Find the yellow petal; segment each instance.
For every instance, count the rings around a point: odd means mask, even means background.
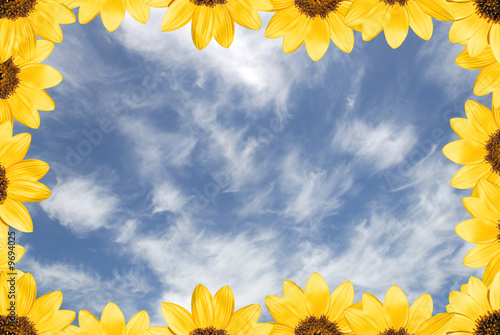
[[[500,251],[500,246],[497,245],[497,243],[492,243],[488,244],[481,244],[477,245],[468,252],[464,258],[463,264],[467,266],[474,268],[478,268],[486,266],[492,257],[498,256]]]
[[[454,318],[454,314],[446,313],[441,313],[425,321],[420,328],[416,331],[415,335],[444,335],[453,323]]]
[[[22,57],[26,60],[31,60],[34,56],[35,51],[36,47],[36,36],[34,31],[34,27],[31,24],[30,20],[22,17],[15,21],[17,24],[17,32],[18,34],[17,49],[21,57]]]
[[[26,87],[21,83],[16,90],[16,92],[28,98],[35,107],[36,110],[49,111],[53,110],[55,107],[54,101],[52,99],[43,89],[31,88]]]
[[[373,325],[373,321],[367,313],[359,309],[354,308],[350,308],[345,311],[345,317],[351,329],[353,330],[354,334],[371,335],[376,335],[380,333],[380,330],[376,329]]]
[[[78,16],[80,25],[81,24],[85,24],[89,22],[95,18],[99,12],[101,7],[102,0],[88,0],[83,2],[80,6]]]
[[[192,38],[196,48],[200,50],[206,47],[209,43],[212,37],[212,32],[213,20],[212,13],[213,9],[209,7],[205,6],[197,6],[194,12],[192,22],[192,28],[191,30],[192,34]]]
[[[103,0],[100,13],[101,13],[101,17],[103,24],[107,30],[111,32],[117,29],[120,25],[125,15],[126,4],[125,0]]]
[[[346,26],[339,18],[335,13],[330,13],[326,19],[329,25],[330,29],[330,38],[339,49],[349,54],[352,50],[354,45],[354,35],[352,29]]]
[[[456,64],[464,68],[474,70],[481,69],[487,66],[494,64],[496,60],[490,48],[486,46],[485,50],[475,57],[471,57],[467,49],[463,50],[458,56],[456,60]]]
[[[473,197],[467,197],[463,199],[463,204],[467,211],[474,217],[479,218],[483,218],[489,220],[493,222],[498,222],[500,215],[499,213],[500,209],[493,209],[486,205],[483,199]]]
[[[370,17],[374,14],[377,9],[378,0],[355,0],[351,5],[345,16],[344,23],[352,27],[358,25],[363,24],[366,18]]]
[[[8,19],[0,19],[0,36],[3,36],[0,39],[0,63],[7,61],[12,55],[12,50],[14,46],[14,43],[16,35],[14,29],[14,25],[12,21]]]
[[[373,320],[373,326],[378,329],[387,329],[388,325],[385,318],[385,314],[383,305],[374,295],[365,292],[362,296],[362,307],[364,311],[368,313]]]
[[[491,310],[491,307],[487,297],[488,292],[487,288],[482,281],[475,277],[471,276],[468,283],[467,294],[472,296],[482,310],[484,314]]]
[[[390,6],[386,14],[386,19],[384,23],[384,33],[387,41],[390,46],[394,49],[398,47],[402,44],[406,37],[408,33],[409,26],[409,22],[408,11],[403,6],[397,5]]]
[[[493,116],[492,112],[488,108],[481,104],[475,101],[471,100],[467,100],[465,106],[465,111],[468,118],[476,129],[484,134],[488,135],[493,133],[497,131],[497,128]]]
[[[50,66],[45,64],[28,64],[23,66],[18,76],[21,82],[26,86],[30,87],[43,89],[55,86],[59,84],[62,80],[62,76],[57,70]]]
[[[491,286],[488,293],[488,296],[492,309],[496,310],[500,309],[500,272],[496,272],[496,273],[491,283]],[[487,283],[484,284],[488,285]]]
[[[205,286],[198,284],[193,292],[191,306],[192,311],[193,319],[197,328],[206,328],[212,325],[213,315],[213,299],[211,294]]]
[[[476,23],[481,27],[477,31],[467,42],[467,49],[471,56],[472,57],[478,56],[479,54],[483,52],[485,48],[488,44],[488,37],[490,29],[490,25],[487,21],[481,20]]]
[[[214,299],[214,327],[218,329],[225,329],[234,311],[235,306],[234,295],[232,291],[229,286],[224,286],[215,294]]]
[[[135,19],[141,23],[145,23],[148,21],[150,14],[150,8],[149,6],[145,4],[144,0],[126,0],[126,7],[128,11],[132,16]]]
[[[54,332],[58,335],[60,335],[56,333],[65,328],[72,323],[75,318],[76,314],[74,311],[66,310],[58,310],[49,318],[38,322],[36,325],[40,329],[44,329],[44,334],[52,335],[52,332]]]
[[[166,302],[162,302],[162,313],[169,327],[178,335],[187,335],[196,328],[191,315],[187,310],[180,306],[172,303]]]
[[[482,244],[495,242],[497,237],[498,231],[497,224],[491,222],[483,219],[475,218],[463,221],[455,228],[456,233],[463,239],[471,243],[477,243]]]
[[[397,286],[393,284],[386,294],[384,302],[384,307],[385,317],[387,324],[395,329],[398,329],[405,326],[408,321],[409,315],[409,308],[407,299],[405,295],[401,289]]]
[[[61,29],[58,23],[53,20],[51,14],[46,12],[44,8],[39,8],[30,15],[30,19],[35,29],[36,34],[46,40],[57,43],[61,43],[63,38],[63,34]]]
[[[310,19],[306,29],[305,43],[307,52],[311,59],[315,61],[321,59],[326,52],[328,48],[330,40],[330,32],[328,24],[325,20],[319,17],[313,18],[315,19]]]
[[[328,286],[326,282],[322,276],[317,273],[313,273],[308,280],[306,284],[305,295],[307,308],[311,315],[318,317],[326,313],[329,308],[330,304],[330,294]]]
[[[298,319],[304,319],[309,316],[309,311],[308,313],[304,291],[300,287],[293,282],[288,280],[283,283],[283,288],[284,298],[289,301],[292,306],[294,306],[298,314]]]
[[[384,26],[386,19],[386,15],[390,7],[383,2],[380,2],[376,4],[377,9],[369,19],[365,21],[362,27],[362,37],[364,41],[370,41],[381,32]]]
[[[467,165],[461,168],[453,177],[451,181],[451,185],[456,188],[460,189],[464,189],[471,188],[475,186],[478,179],[485,178],[493,172],[490,171],[491,167],[490,165],[485,163],[475,165]]]
[[[433,308],[433,304],[431,296],[427,293],[418,298],[411,306],[409,312],[409,318],[408,323],[406,327],[409,333],[415,333],[415,332],[425,320],[429,319],[432,315]]]
[[[148,313],[145,311],[141,311],[133,316],[129,321],[126,326],[126,335],[128,335],[143,334],[150,326],[150,321]]]
[[[0,161],[2,165],[8,169],[11,165],[18,162],[22,160],[26,154],[29,148],[31,140],[31,135],[27,133],[23,133],[15,136],[0,150]]]
[[[432,18],[428,15],[423,12],[417,4],[413,1],[408,1],[407,3],[409,15],[410,26],[415,33],[421,38],[425,40],[429,40],[432,36],[433,32],[433,27]]]
[[[18,282],[18,292],[16,311],[17,314],[22,316],[28,314],[34,303],[36,298],[37,290],[36,284],[34,278],[30,273],[27,273],[21,277]]]
[[[252,304],[254,305],[249,305],[238,310],[234,313],[226,329],[229,334],[239,335],[243,335],[252,329],[256,324],[260,316],[261,310],[259,304]]]
[[[286,53],[291,53],[301,46],[304,41],[306,34],[308,24],[309,20],[305,15],[299,15],[295,27],[286,34],[283,39],[283,51]]]
[[[487,180],[479,180],[477,185],[480,197],[485,200],[485,202],[492,211],[500,204],[500,187],[492,182]]]
[[[278,296],[266,296],[265,301],[266,305],[271,315],[277,322],[291,327],[295,327],[300,321],[300,316],[295,307],[290,304],[286,299]]]
[[[78,318],[79,326],[84,329],[89,333],[87,334],[95,334],[104,335],[101,330],[100,323],[99,325],[99,320],[89,312],[85,310],[80,310]]]
[[[31,128],[37,129],[40,124],[40,119],[38,111],[36,109],[26,97],[19,93],[14,95],[9,99],[13,107],[13,117],[21,123]]]
[[[451,27],[449,33],[449,38],[452,43],[458,43],[465,42],[471,38],[482,26],[477,23],[478,19],[476,15],[472,15],[460,21],[454,22]]]
[[[458,164],[478,164],[484,161],[484,158],[486,154],[484,147],[484,145],[474,141],[463,139],[451,142],[444,146],[442,150],[444,155],[449,159],[454,162]]]
[[[54,291],[46,294],[36,299],[30,311],[26,316],[36,324],[41,320],[47,319],[55,313],[60,307],[62,303],[63,297],[62,292],[58,291]]]
[[[481,143],[485,143],[489,138],[489,136],[483,132],[478,131],[474,126],[470,120],[465,118],[452,118],[450,121],[450,125],[457,135],[463,139],[467,139]]]
[[[453,10],[449,4],[444,0],[415,0],[420,8],[427,14],[439,20],[444,21],[455,21]]]
[[[500,62],[500,25],[498,24],[492,24],[491,26],[491,30],[489,32],[489,39],[491,47],[491,50],[497,61]],[[490,25],[491,24],[487,24],[489,28]]]
[[[43,184],[35,181],[21,180],[16,181],[10,181],[8,188],[8,195],[15,200],[23,202],[37,202],[45,200],[50,197],[51,193],[49,189]]]
[[[9,180],[37,180],[41,178],[48,172],[49,168],[48,164],[40,160],[32,159],[23,160],[12,165],[6,170],[6,174]]]
[[[268,38],[278,38],[282,36],[295,26],[291,25],[299,14],[297,8],[293,6],[279,11],[273,15],[266,28],[265,35]]]
[[[471,296],[457,291],[452,291],[449,296],[449,300],[455,312],[465,315],[474,320],[475,320],[482,315],[480,306],[476,302]]]
[[[228,10],[225,5],[214,6],[215,16],[214,14],[215,22],[215,31],[214,36],[216,40],[219,44],[225,48],[229,48],[233,41],[235,32],[235,27]]]
[[[245,0],[228,0],[228,2],[226,5],[229,10],[234,21],[240,25],[250,29],[256,30],[260,28],[261,23],[260,18],[256,10],[249,5]]]
[[[176,0],[168,9],[162,21],[162,31],[172,31],[180,28],[187,24],[192,18],[194,11],[197,6],[188,0]]]

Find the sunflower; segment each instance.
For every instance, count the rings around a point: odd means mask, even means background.
[[[79,7],[79,11],[78,16],[80,24],[85,24],[91,21],[100,13],[102,22],[106,29],[111,32],[116,30],[122,22],[124,18],[126,9],[130,13],[133,18],[139,22],[144,24],[148,21],[150,14],[150,7],[146,4],[146,0],[65,0],[62,2],[70,8],[74,8]]]
[[[265,300],[267,308],[276,322],[273,322],[274,328],[273,335],[312,335],[318,333],[325,335],[338,335],[351,332],[344,315],[344,310],[353,304],[354,296],[354,290],[351,282],[347,281],[336,288],[331,295],[327,284],[321,275],[317,273],[313,273],[309,278],[306,284],[305,292],[293,282],[288,280],[283,283],[283,291],[284,297],[274,296],[267,296]]]
[[[71,10],[57,0],[2,0],[0,3],[0,63],[6,62],[16,51],[26,60],[31,60],[34,56],[37,43],[36,35],[46,40],[58,43],[62,42],[63,34],[59,24],[69,24],[75,22],[75,16]]]
[[[450,292],[449,298],[450,304],[446,306],[447,312],[455,312],[455,321],[448,332],[449,335],[457,335],[468,334],[481,335],[498,334],[500,331],[500,274],[497,274],[489,287],[484,282],[473,276],[471,276],[465,290]]]
[[[15,273],[16,276],[20,276],[24,274],[21,270],[14,269],[14,265],[21,259],[25,252],[25,248],[17,244],[15,232],[11,232],[9,235],[9,226],[0,222],[0,272],[8,272],[7,276]]]
[[[450,3],[456,14],[455,21],[452,25],[449,32],[449,38],[451,42],[458,43],[467,44],[469,54],[474,57],[480,54],[488,44],[490,46],[495,57],[500,63],[500,3],[496,0],[449,0]]]
[[[100,321],[89,312],[85,310],[80,310],[78,317],[79,327],[71,325],[65,329],[65,333],[73,335],[95,335],[110,334],[117,335],[121,334],[140,335],[145,335],[150,325],[150,321],[149,316],[146,311],[142,311],[134,315],[126,325],[125,319],[123,314],[118,306],[112,302],[109,302],[105,307],[102,313]]]
[[[480,179],[476,186],[476,192],[479,197],[467,197],[462,200],[465,208],[474,218],[462,222],[456,226],[455,231],[460,237],[468,242],[478,244],[467,253],[464,259],[464,265],[474,268],[478,268],[486,266],[492,258],[500,257],[500,208],[497,207],[500,202],[500,186],[494,184],[488,180]]]
[[[498,184],[500,183],[500,124],[490,109],[475,101],[468,100],[465,105],[465,111],[468,118],[451,118],[450,123],[451,127],[461,139],[449,143],[443,147],[442,151],[447,158],[456,163],[465,165],[453,177],[451,181],[452,186],[459,189],[466,189],[474,187],[479,179],[486,179]],[[475,190],[473,196],[478,195]]]
[[[62,292],[58,291],[48,293],[35,300],[37,293],[37,288],[33,276],[29,273],[24,274],[19,280],[14,282],[10,276],[6,277],[4,273],[0,273],[0,334],[46,335],[65,334],[61,332],[75,319],[75,312],[68,310],[60,310],[63,298]],[[11,298],[12,294],[16,297]]]
[[[476,80],[474,87],[474,94],[481,96],[493,92],[492,97],[492,103],[494,108],[499,107],[500,105],[500,63],[498,62],[493,54],[491,47],[488,45],[479,53],[473,57],[470,55],[469,48],[462,51],[458,56],[456,60],[456,64],[464,68],[474,70],[481,70]]]
[[[146,334],[153,335],[233,335],[269,335],[273,329],[272,325],[264,323],[257,323],[260,315],[260,306],[255,304],[244,307],[234,312],[235,304],[233,293],[231,289],[227,286],[220,289],[213,297],[206,287],[200,284],[196,286],[193,293],[191,306],[192,310],[192,314],[182,307],[173,303],[166,302],[162,303],[162,313],[169,327],[153,327],[148,330]]]
[[[47,199],[51,193],[49,189],[37,180],[44,176],[47,172],[49,168],[48,164],[42,161],[33,159],[23,160],[29,148],[31,140],[31,135],[27,133],[23,133],[12,137],[12,122],[5,122],[0,125],[0,219],[1,223],[12,227],[23,232],[29,232],[33,231],[32,220],[26,208],[21,202],[37,202]]]
[[[17,54],[0,64],[0,122],[14,118],[26,126],[33,128],[39,128],[40,120],[38,110],[49,111],[55,108],[54,102],[44,89],[54,86],[61,82],[62,78],[61,74],[49,65],[38,63],[47,57],[52,51],[54,47],[53,43],[43,40],[39,40],[36,47],[34,55],[31,61],[27,61]]]
[[[421,295],[410,308],[406,297],[400,288],[394,285],[387,291],[383,305],[374,295],[366,293],[363,294],[361,303],[362,309],[349,308],[344,312],[349,325],[355,334],[370,335],[442,335],[448,330],[452,323],[454,315],[451,313],[442,313],[431,317],[433,308],[432,297],[428,294]]]
[[[249,29],[260,29],[261,22],[257,10],[270,10],[274,7],[269,0],[158,0],[151,0],[146,3],[153,7],[169,7],[162,21],[162,31],[172,31],[182,27],[192,20],[191,29],[192,37],[195,47],[201,50],[206,47],[213,36],[218,43],[225,48],[228,48],[233,42],[235,30],[234,22]]]
[[[388,44],[394,49],[400,46],[407,36],[409,26],[421,39],[428,40],[431,38],[433,31],[432,17],[444,21],[454,21],[454,16],[453,11],[450,5],[444,0],[354,0],[346,14],[345,19],[345,23],[350,26],[357,25],[362,25],[362,36],[363,40],[368,41],[372,39],[384,30],[385,37]]]
[[[271,19],[266,29],[265,35],[269,38],[278,38],[284,36],[283,43],[283,49],[285,53],[290,53],[294,51],[298,48],[305,42],[307,53],[312,60],[316,61],[323,57],[329,46],[330,38],[338,48],[347,53],[352,51],[354,43],[354,39],[353,30],[344,24],[344,20],[345,14],[351,4],[351,0],[280,0],[274,2],[274,10],[277,11]]]

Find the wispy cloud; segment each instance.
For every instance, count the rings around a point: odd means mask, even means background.
[[[91,175],[84,177],[70,177],[63,179],[59,178],[57,184],[52,189],[52,194],[50,198],[42,203],[41,206],[51,219],[57,220],[61,225],[66,227],[73,231],[77,236],[83,236],[89,232],[108,225],[108,220],[116,209],[119,203],[118,198],[111,193],[110,189],[102,185]]]

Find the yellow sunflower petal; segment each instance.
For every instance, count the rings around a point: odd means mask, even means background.
[[[292,24],[299,14],[297,8],[293,6],[279,11],[273,15],[266,28],[265,35],[268,38],[278,38],[282,36],[294,27]]]
[[[370,17],[374,14],[377,9],[378,0],[355,0],[351,5],[345,16],[344,23],[352,27],[358,25],[363,24],[366,18]]]
[[[493,210],[500,204],[500,187],[492,182],[487,180],[479,180],[477,185],[479,193],[481,198],[485,200],[486,204]]]
[[[16,92],[26,97],[28,97],[31,102],[37,110],[48,111],[54,110],[55,106],[54,102],[50,96],[42,89],[33,88],[29,88],[21,84],[16,90]]]
[[[415,333],[417,329],[421,326],[422,322],[428,319],[432,316],[433,304],[430,294],[425,293],[417,299],[415,301],[411,306],[409,312],[409,316],[408,323],[406,327],[409,333]]]
[[[269,322],[273,327],[272,335],[293,335],[295,334],[294,329],[288,326],[275,322]]]
[[[489,244],[479,244],[474,247],[468,252],[464,258],[463,263],[467,266],[473,268],[478,268],[486,266],[492,257],[498,256],[500,251],[500,247],[495,243],[491,243]]]
[[[330,304],[327,315],[330,320],[337,320],[343,318],[343,313],[345,309],[353,304],[354,298],[354,289],[352,284],[350,281],[346,281],[337,287],[331,295],[330,298]]]
[[[106,29],[111,32],[115,30],[119,27],[125,16],[126,2],[125,0],[102,0],[102,4],[100,12],[102,21]]]
[[[28,160],[23,160],[10,166],[6,171],[6,176],[7,174],[9,180],[37,180],[43,177],[47,173],[49,169],[49,165],[41,160],[31,159],[26,159]]]
[[[481,315],[482,311],[480,307],[474,299],[470,295],[455,291],[451,291],[449,297],[449,301],[452,306],[454,311],[461,314],[466,315],[472,319],[476,320]]]
[[[215,27],[216,27],[214,35],[215,38],[218,43],[225,48],[229,48],[234,40],[235,28],[233,20],[232,20],[229,12],[225,5],[214,6],[215,16],[214,14],[215,22]]]
[[[14,26],[11,20],[7,19],[0,19],[0,36],[3,36],[0,40],[0,63],[7,61],[12,55],[12,50],[14,46],[14,43],[16,35],[14,32]]]
[[[373,327],[373,321],[370,317],[369,314],[361,310],[354,308],[348,308],[345,312],[345,317],[351,329],[353,330],[354,334],[372,335],[376,335],[380,333],[380,331]]]
[[[307,308],[311,315],[319,316],[326,313],[329,308],[330,304],[330,294],[328,286],[326,282],[322,276],[317,273],[313,273],[309,278],[306,284],[305,293],[306,302]]]
[[[35,181],[21,180],[15,181],[10,181],[8,187],[8,196],[13,198],[15,200],[23,202],[37,202],[45,200],[50,197],[51,193],[49,189],[43,184],[39,182]]]
[[[444,335],[448,330],[452,326],[454,318],[454,314],[445,313],[441,313],[423,322],[420,328],[416,331],[415,335]]]
[[[89,312],[85,310],[80,310],[78,317],[79,327],[85,329],[88,334],[102,334],[101,328],[99,322],[99,320],[93,315]]]
[[[226,329],[229,334],[240,335],[244,334],[253,328],[256,324],[260,316],[261,310],[259,304],[252,304],[254,305],[249,305],[238,310],[234,313]]]
[[[365,41],[370,41],[381,32],[384,26],[386,19],[387,12],[389,7],[384,2],[380,2],[376,4],[377,10],[373,14],[368,20],[366,20],[362,26],[362,39]]]
[[[167,323],[172,330],[178,335],[187,335],[196,328],[195,323],[193,322],[191,314],[185,309],[181,306],[172,303],[166,302],[162,302],[162,313]]]
[[[29,148],[31,140],[31,135],[27,133],[23,133],[15,136],[0,150],[0,161],[2,165],[8,169],[11,165],[20,161],[24,158]]]
[[[218,329],[224,329],[230,320],[235,308],[235,304],[234,295],[232,291],[229,286],[224,286],[215,294],[214,299],[214,315],[215,317],[214,322],[214,326]]]
[[[489,301],[492,308],[492,309],[496,310],[500,309],[500,272],[497,272],[492,281],[491,284],[488,294]],[[487,285],[489,284],[484,283]]]
[[[102,0],[88,0],[83,2],[80,6],[78,16],[80,25],[81,24],[85,24],[89,22],[95,18],[99,13],[101,6]]]
[[[62,292],[58,291],[54,291],[46,294],[36,299],[30,311],[25,315],[36,324],[41,320],[47,319],[55,313],[60,307],[62,303],[63,299]]]
[[[384,302],[384,306],[385,318],[388,325],[398,329],[405,326],[408,321],[409,313],[409,308],[407,299],[405,295],[401,289],[397,286],[393,284],[386,294]]]
[[[126,331],[126,327],[125,320],[123,314],[118,306],[112,302],[109,302],[105,307],[102,313],[100,325],[101,325],[101,328],[105,335],[125,335]]]
[[[487,220],[476,218],[466,220],[457,225],[455,229],[456,233],[463,239],[468,242],[473,243],[480,243],[478,244],[491,243],[497,240],[498,230],[497,224]]]
[[[465,106],[465,111],[468,118],[472,123],[476,129],[482,132],[487,135],[494,133],[497,129],[493,116],[492,112],[488,108],[481,104],[475,101],[471,100],[467,100]]]
[[[268,323],[258,323],[245,334],[252,335],[270,335],[273,331],[274,328],[272,324]]]
[[[283,51],[286,53],[291,53],[301,46],[304,41],[306,34],[308,24],[309,20],[306,16],[299,15],[295,27],[286,34],[283,39]]]
[[[28,314],[34,303],[36,298],[37,290],[36,284],[34,278],[30,273],[27,273],[21,277],[18,282],[18,288],[17,286],[18,292],[16,302],[16,311],[18,315],[24,315]]]
[[[500,217],[499,213],[500,209],[495,208],[491,208],[485,204],[484,200],[476,197],[464,197],[463,200],[463,204],[466,210],[474,217],[479,218],[483,218],[489,220],[493,222],[498,222],[498,218]]]
[[[490,25],[487,21],[481,20],[476,23],[481,26],[476,33],[467,42],[467,49],[472,58],[482,53],[488,44],[488,37],[490,30]]]
[[[385,318],[385,314],[383,305],[374,295],[365,292],[362,296],[362,307],[364,311],[368,313],[373,320],[373,325],[378,329],[384,329],[389,328]]]
[[[13,117],[21,123],[31,128],[37,129],[40,124],[40,119],[39,114],[37,110],[29,100],[24,96],[18,92],[9,99],[13,107]]]
[[[34,56],[35,51],[37,42],[36,37],[33,26],[31,24],[29,19],[22,17],[16,20],[17,24],[17,30],[18,36],[17,49],[19,53],[23,58],[27,60],[31,60]]]
[[[457,57],[456,60],[456,64],[464,68],[474,70],[481,69],[487,66],[491,65],[496,62],[496,60],[489,47],[488,47],[475,57],[471,57],[467,49],[463,50]]]
[[[0,123],[7,122],[11,122],[13,118],[12,114],[9,100],[4,100],[0,99]]]
[[[330,41],[330,30],[327,22],[323,19],[319,17],[310,20],[306,30],[305,43],[307,52],[311,59],[315,61],[321,59],[326,52],[328,48]]]
[[[62,330],[72,323],[75,318],[76,314],[74,311],[66,310],[58,310],[49,318],[38,322],[36,325],[40,329],[44,329],[44,334],[51,334],[52,331],[56,333]]]
[[[500,25],[498,24],[493,24],[491,25],[491,29],[489,32],[489,39],[491,47],[491,50],[497,61],[500,62]]]
[[[286,299],[278,296],[266,296],[265,301],[266,305],[272,317],[279,323],[287,325],[291,327],[295,327],[300,321],[300,317],[295,307],[290,304]]]
[[[61,43],[63,38],[63,34],[59,24],[52,19],[51,14],[47,13],[43,7],[39,8],[30,15],[31,22],[35,29],[36,34],[46,40],[57,43]]]
[[[425,40],[429,40],[432,36],[433,32],[433,27],[432,18],[428,15],[423,12],[417,4],[413,1],[408,1],[407,3],[409,15],[410,26],[415,33],[421,38]]]
[[[485,143],[489,138],[489,136],[483,132],[479,132],[474,126],[470,120],[465,118],[452,118],[450,121],[450,125],[457,135],[463,139],[472,140],[481,143]]]
[[[491,310],[491,307],[487,297],[488,292],[487,288],[482,281],[475,277],[471,276],[468,283],[467,292],[470,296],[472,296],[482,310],[484,314]]]
[[[352,50],[354,45],[354,37],[353,30],[345,25],[341,20],[335,13],[330,13],[326,18],[329,25],[331,31],[330,36],[331,39],[338,48],[343,51],[349,54]]]
[[[471,333],[475,327],[475,320],[472,320],[468,317],[464,315],[459,314],[455,314],[455,317],[454,317],[452,326],[450,327],[450,331],[459,331]]]
[[[211,294],[207,288],[201,284],[198,284],[195,289],[192,295],[192,300],[191,305],[193,320],[197,328],[206,328],[212,325],[213,315],[213,299]]]
[[[26,65],[22,67],[18,77],[26,86],[31,87],[43,89],[55,86],[59,84],[63,79],[61,74],[57,70],[50,66],[45,64],[35,64],[31,63]]]
[[[172,31],[180,28],[187,24],[192,18],[194,11],[197,6],[188,0],[176,0],[168,9],[162,20],[162,31]]]
[[[0,124],[0,148],[3,148],[12,137],[13,128],[13,124],[12,121],[5,121],[1,123]]]
[[[491,165],[484,163],[474,165],[467,165],[461,168],[453,177],[451,181],[451,185],[456,188],[460,189],[464,189],[471,188],[475,186],[478,179],[485,178],[491,174]]]
[[[464,42],[468,40],[477,33],[477,32],[482,26],[478,24],[478,20],[476,15],[472,15],[460,21],[454,22],[451,27],[449,33],[449,38],[452,43],[457,43]]]
[[[463,139],[461,140],[453,141],[444,146],[442,150],[444,155],[449,159],[454,162],[458,164],[462,164],[466,165],[471,164],[478,164],[485,160],[484,159],[486,152],[484,148],[484,145],[474,141]]]
[[[455,18],[456,21],[461,20],[469,16],[474,14],[476,11],[475,5],[473,1],[465,1],[463,2],[454,2],[450,3],[451,7],[452,7]]]
[[[444,21],[455,21],[453,10],[447,1],[443,0],[415,0],[418,6],[427,14],[439,20]]]
[[[300,287],[293,282],[288,280],[283,283],[283,291],[284,297],[296,310],[298,314],[299,319],[305,319],[309,314],[306,303],[304,292]]]
[[[206,47],[209,43],[212,37],[213,17],[213,9],[209,7],[205,6],[197,6],[194,12],[192,22],[192,28],[191,30],[192,34],[192,38],[196,48],[200,50]]]
[[[143,1],[145,0],[126,0],[126,7],[131,16],[139,22],[144,24],[148,21],[150,14],[150,7]]]
[[[238,0],[228,0],[228,2],[226,5],[230,12],[231,16],[234,20],[236,22],[240,25],[250,29],[256,30],[260,28],[261,23],[260,18],[256,10],[251,7],[245,0],[240,1]]]
[[[126,326],[126,335],[134,335],[138,334],[141,335],[146,330],[150,327],[150,319],[148,313],[145,311],[141,311],[133,316],[129,321]]]
[[[408,33],[409,25],[409,21],[408,12],[406,8],[398,5],[394,5],[389,7],[386,14],[386,19],[384,23],[384,33],[387,41],[390,46],[394,49],[398,47],[402,44],[406,37]]]

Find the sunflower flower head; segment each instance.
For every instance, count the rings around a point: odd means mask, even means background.
[[[66,328],[64,333],[72,335],[100,335],[104,334],[121,335],[129,334],[134,335],[145,335],[150,325],[150,321],[149,316],[146,311],[142,311],[136,314],[126,324],[124,316],[119,307],[114,302],[109,302],[105,307],[102,313],[100,321],[89,312],[85,310],[81,310],[79,313],[78,318],[79,327],[71,325]]]
[[[72,11],[64,5],[58,0],[2,0],[0,3],[0,63],[6,62],[14,53],[19,53],[24,59],[29,60],[34,57],[35,50],[37,43],[36,35],[46,40],[58,43],[62,42],[63,35],[59,24],[69,24],[75,22],[76,18]]]
[[[445,156],[452,161],[456,163],[465,165],[452,177],[451,184],[454,188],[465,189],[474,187],[479,179],[486,179],[491,181],[496,184],[500,184],[500,156],[499,152],[500,134],[500,125],[494,114],[491,110],[479,103],[468,99],[465,105],[465,111],[468,118],[454,118],[450,120],[450,125],[455,132],[461,139],[447,144],[442,149]],[[475,189],[473,196],[478,195]]]
[[[62,292],[58,291],[48,293],[36,299],[37,291],[36,282],[30,273],[23,274],[19,279],[15,279],[0,272],[0,334],[38,335],[41,334],[62,334],[62,332],[75,318],[75,312],[68,310],[60,310],[63,298]],[[14,298],[8,293],[12,288],[15,285],[15,291]]]
[[[177,304],[166,302],[162,303],[162,313],[169,327],[153,327],[146,333],[149,335],[161,335],[159,334],[171,335],[268,335],[272,332],[273,326],[265,323],[257,323],[260,316],[260,306],[257,304],[250,305],[234,311],[235,305],[234,296],[232,290],[227,286],[220,289],[213,297],[207,288],[201,284],[198,284],[193,292],[191,305],[192,313]]]
[[[38,41],[33,57],[29,62],[17,54],[0,64],[0,122],[16,120],[31,128],[38,128],[40,124],[40,118],[38,110],[49,111],[55,108],[54,102],[44,89],[55,86],[62,81],[62,77],[60,73],[49,65],[39,63],[47,57],[52,51],[54,47],[54,43],[42,40]]]
[[[354,290],[352,285],[349,281],[345,282],[335,289],[331,295],[327,283],[319,273],[313,273],[307,281],[305,291],[293,282],[288,280],[283,283],[283,291],[284,297],[274,296],[267,296],[265,300],[267,308],[276,322],[273,322],[274,328],[273,334],[290,335],[340,335],[351,332],[344,316],[344,311],[347,307],[352,305],[354,298]]]
[[[433,31],[432,17],[444,21],[454,21],[454,12],[450,5],[444,0],[354,0],[345,17],[345,23],[350,26],[362,25],[362,36],[363,40],[368,41],[376,37],[383,29],[386,40],[390,47],[395,49],[401,45],[405,39],[408,33],[409,27],[422,39],[427,40],[431,38]]]
[[[450,328],[448,332],[449,335],[456,335],[470,333],[474,335],[495,335],[500,333],[500,273],[496,273],[490,285],[487,284],[475,277],[471,276],[465,290],[450,292],[449,298],[450,304],[446,306],[447,310],[455,313],[455,321]]]
[[[314,61],[321,59],[328,49],[331,39],[338,48],[347,53],[352,51],[354,44],[354,35],[352,29],[344,24],[345,13],[351,4],[351,0],[274,0],[274,10],[276,13],[271,19],[266,29],[265,35],[269,38],[276,38],[283,37],[283,52],[290,53],[296,50],[304,43],[309,57]]]
[[[261,22],[257,10],[270,10],[274,7],[269,0],[157,0],[150,0],[146,3],[153,7],[169,7],[162,21],[162,31],[172,31],[181,28],[192,20],[191,30],[193,42],[197,49],[201,50],[207,46],[213,37],[219,44],[225,48],[229,48],[233,41],[235,32],[234,21],[240,25],[250,29],[256,30],[260,28]]]

